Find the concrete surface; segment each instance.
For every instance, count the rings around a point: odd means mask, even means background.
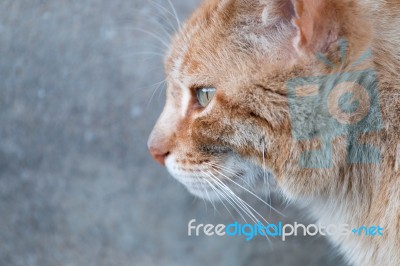
[[[213,237],[187,237],[187,223],[194,218],[203,223],[229,223],[234,220],[220,204],[215,212],[212,206],[194,198],[161,167],[152,161],[146,149],[146,139],[164,103],[163,89],[153,84],[163,80],[161,59],[157,56],[163,45],[149,31],[159,35],[164,34],[160,25],[171,28],[164,17],[172,18],[166,10],[171,10],[166,1],[122,0],[2,0],[0,7],[0,265],[83,265],[282,265],[338,265],[342,264],[323,238],[291,238],[285,242],[260,238],[248,242],[241,238]],[[246,197],[270,221],[305,221],[306,215],[292,206],[282,208],[279,198],[273,197],[273,204],[284,211],[286,218],[275,215],[253,198]],[[197,1],[177,0],[173,2],[182,20],[194,8]]]

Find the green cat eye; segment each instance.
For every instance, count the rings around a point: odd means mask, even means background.
[[[197,89],[196,93],[197,95],[197,99],[199,103],[202,107],[206,107],[210,102],[214,96],[216,91],[216,89],[211,87],[206,87],[208,88],[201,88]]]

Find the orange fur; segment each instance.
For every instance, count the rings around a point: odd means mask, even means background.
[[[168,170],[195,194],[204,197],[201,187],[210,185],[210,178],[217,178],[224,182],[231,178],[240,182],[240,178],[264,168],[273,174],[279,186],[287,197],[308,203],[314,214],[320,221],[328,223],[347,223],[355,226],[366,225],[381,225],[387,234],[380,238],[356,237],[352,236],[332,238],[350,262],[356,265],[400,265],[400,174],[399,170],[400,120],[400,50],[400,1],[338,0],[292,0],[272,0],[268,1],[246,0],[206,0],[194,13],[181,30],[174,38],[165,63],[168,76],[167,104],[149,140],[150,151],[161,161],[166,160]],[[359,143],[370,143],[380,148],[382,159],[379,164],[361,164],[349,165],[346,161],[346,135],[333,140],[332,168],[308,169],[299,167],[299,154],[306,150],[320,148],[320,139],[300,141],[293,140],[288,105],[286,83],[291,78],[322,75],[355,70],[350,66],[365,51],[371,47],[374,58],[363,63],[359,69],[374,68],[378,75],[380,104],[384,129],[376,133],[365,133],[359,137]],[[195,89],[209,86],[217,88],[217,92],[211,103],[205,108],[200,108],[196,102]],[[348,55],[343,67],[340,63],[338,38],[345,38],[348,42]],[[317,51],[322,53],[337,66],[330,68],[314,58]],[[217,163],[232,170],[222,175],[221,169],[209,163]],[[186,101],[182,100],[185,92],[191,97]]]

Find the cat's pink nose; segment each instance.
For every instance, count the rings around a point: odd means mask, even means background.
[[[155,161],[156,161],[162,165],[164,166],[165,164],[165,160],[166,158],[169,154],[169,152],[165,152],[160,150],[156,147],[154,147],[150,146],[149,149],[150,152]]]
[[[166,141],[159,138],[152,134],[149,139],[148,144],[148,148],[150,152],[150,153],[154,159],[156,161],[162,165],[165,165],[165,161],[170,152],[169,149],[169,145],[167,145]]]

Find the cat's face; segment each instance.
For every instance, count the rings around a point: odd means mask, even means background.
[[[165,164],[170,174],[181,182],[194,194],[204,198],[218,199],[215,189],[224,189],[226,185],[232,189],[241,186],[247,186],[254,181],[261,172],[253,160],[265,151],[265,146],[273,140],[272,126],[286,117],[285,97],[280,95],[281,91],[275,93],[264,87],[265,79],[258,74],[262,66],[288,58],[289,54],[284,51],[286,45],[291,45],[288,38],[289,26],[283,17],[278,21],[274,21],[274,25],[262,20],[263,10],[261,5],[246,7],[237,3],[228,3],[224,6],[218,1],[207,1],[192,17],[174,39],[166,61],[167,89],[167,103],[153,131],[149,141],[150,150],[158,161]],[[262,102],[261,95],[270,95],[270,102]],[[270,116],[271,124],[262,121],[265,115]],[[265,110],[260,110],[259,104],[265,104]]]
[[[291,1],[225,0],[227,1],[206,0],[174,38],[166,60],[167,100],[163,111],[150,137],[148,145],[154,158],[166,166],[170,174],[186,186],[193,194],[208,199],[219,199],[221,195],[217,191],[246,187],[255,182],[265,171],[282,172],[287,160],[296,153],[293,149],[286,91],[286,81],[305,72],[300,65],[299,46],[294,45],[300,43],[304,49],[300,53],[307,54],[308,50],[323,49],[332,36],[326,36],[323,42],[311,41],[315,36],[297,33],[302,26],[293,24],[295,9]]]

